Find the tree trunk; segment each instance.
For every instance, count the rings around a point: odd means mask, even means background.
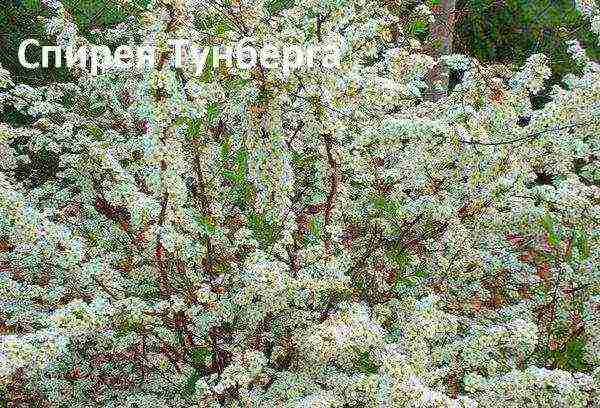
[[[431,55],[435,58],[452,53],[452,46],[455,17],[456,0],[441,0],[439,5],[431,7],[435,18],[435,22],[432,26],[431,33],[433,44]],[[426,100],[436,101],[446,96],[448,87],[449,77],[449,72],[438,63],[428,74],[426,79],[428,86],[425,96]]]

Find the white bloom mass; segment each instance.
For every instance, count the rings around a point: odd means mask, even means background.
[[[342,407],[415,408],[436,407],[595,408],[600,400],[600,68],[576,40],[566,45],[580,68],[546,93],[552,73],[548,56],[534,53],[522,67],[490,66],[458,53],[437,59],[425,53],[414,27],[433,23],[433,12],[423,2],[363,1],[150,0],[140,9],[129,1],[118,1],[132,15],[113,28],[97,27],[92,37],[81,33],[61,0],[42,0],[48,39],[62,46],[107,41],[113,48],[128,40],[157,47],[155,66],[106,69],[93,76],[84,67],[72,67],[69,82],[25,85],[0,65],[0,406],[72,407],[291,408]],[[230,66],[220,46],[247,38],[306,47],[336,45],[342,52],[339,67],[327,66],[319,59],[285,73],[258,65],[248,68]],[[440,65],[463,74],[448,96],[434,102],[423,100],[429,71]],[[186,37],[195,48],[211,47],[209,61],[199,73],[192,60],[177,68],[168,41]],[[597,35],[600,31],[600,10],[593,0],[575,2]],[[547,100],[540,106],[532,100],[542,93]],[[411,10],[399,16],[398,3]]]

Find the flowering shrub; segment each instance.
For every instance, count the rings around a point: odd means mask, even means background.
[[[105,44],[150,44],[158,46],[156,67],[109,68],[94,77],[81,65],[71,69],[78,81],[35,87],[19,84],[0,68],[0,104],[5,119],[0,124],[0,381],[4,406],[77,407],[599,407],[600,398],[600,69],[575,42],[570,46],[582,73],[565,77],[542,109],[533,110],[531,100],[551,75],[545,55],[533,55],[519,71],[485,66],[467,56],[453,55],[435,60],[421,52],[414,24],[431,17],[426,6],[414,7],[403,1],[254,1],[155,0],[115,27],[96,30],[94,42]],[[251,36],[256,43],[334,44],[342,51],[340,68],[300,67],[293,72],[221,65],[197,74],[194,63],[175,68],[169,39],[187,38],[197,47],[227,44]],[[62,47],[89,45],[59,0],[45,0],[48,35]],[[463,76],[448,98],[435,103],[422,101],[423,79],[433,64],[444,64]],[[579,6],[597,32],[600,8],[592,1],[580,1]]]

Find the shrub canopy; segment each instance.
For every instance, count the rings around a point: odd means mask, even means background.
[[[465,55],[449,55],[436,60],[424,53],[414,25],[431,17],[428,6],[358,0],[254,1],[155,0],[143,7],[126,0],[114,1],[128,11],[124,21],[92,30],[93,39],[83,36],[62,1],[42,0],[48,41],[64,47],[91,44],[153,44],[159,48],[158,65],[148,69],[106,69],[97,77],[76,66],[67,73],[73,79],[36,86],[22,84],[5,69],[0,70],[0,302],[0,379],[6,406],[87,407],[594,407],[600,395],[600,167],[600,68],[575,41],[567,45],[580,73],[565,75],[549,94],[549,102],[534,110],[532,99],[553,75],[547,55],[531,54],[520,68],[485,64]],[[286,76],[282,70],[220,66],[197,74],[193,63],[175,69],[169,39],[189,38],[197,47],[232,43],[249,36],[256,43],[334,44],[343,52],[340,68],[303,67]],[[422,101],[423,78],[435,63],[447,66],[462,78],[448,97],[435,103]],[[600,31],[600,8],[592,1],[579,1],[578,8],[596,34]],[[401,17],[394,10],[407,5]]]

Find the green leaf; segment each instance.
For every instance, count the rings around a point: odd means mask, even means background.
[[[24,7],[28,9],[29,10],[39,10],[41,6],[40,4],[40,0],[24,0],[23,3]]]
[[[370,357],[369,352],[362,352],[359,356],[356,366],[356,370],[362,373],[367,374],[373,374],[378,373],[379,367]]]
[[[420,20],[416,20],[409,25],[409,34],[417,36],[426,33],[428,28],[428,24],[425,22]]]
[[[184,387],[184,395],[186,395],[191,396],[195,394],[196,390],[196,384],[200,378],[200,374],[198,370],[194,370],[192,374],[187,378],[186,383]]]
[[[574,245],[578,249],[581,261],[587,259],[591,256],[589,241],[587,237],[584,232],[578,231],[575,235]]]
[[[392,217],[398,215],[398,204],[395,202],[390,200],[386,197],[380,196],[375,196],[371,201],[375,209],[379,210],[388,216]]]
[[[124,320],[119,326],[115,328],[115,337],[119,338],[120,337],[124,337],[131,333],[135,333],[140,327],[140,324],[136,322],[133,322],[129,320]]]
[[[555,359],[557,367],[564,370],[580,372],[586,372],[588,368],[585,359],[585,341],[580,337],[575,337],[566,344],[563,350],[554,350],[550,355]]]
[[[404,248],[399,245],[395,247],[388,250],[386,256],[392,261],[393,261],[400,270],[400,271],[404,271],[409,263],[411,259],[410,253]]]
[[[323,215],[318,214],[308,218],[308,228],[309,234],[305,235],[303,240],[306,245],[311,245],[318,244],[322,238],[324,223],[324,219]]]
[[[175,127],[181,126],[181,125],[189,123],[190,120],[192,120],[188,117],[184,116],[180,116],[173,122],[172,126]]]
[[[321,225],[321,218],[317,216],[310,218],[308,227],[312,235],[313,235],[317,238],[320,238],[321,230],[320,223]]]
[[[241,180],[235,183],[237,184],[231,189],[230,193],[234,202],[240,209],[244,210],[248,208],[248,204],[250,203],[254,193],[254,189],[253,185],[245,180]],[[237,174],[236,176],[235,176],[238,181]]]
[[[211,122],[219,117],[221,113],[221,110],[219,104],[215,102],[209,102],[207,106],[207,114],[206,114],[208,123],[209,122]]]
[[[223,176],[233,182],[237,184],[244,180],[242,179],[240,179],[239,175],[236,173],[227,169],[224,169],[223,172]]]
[[[104,132],[102,129],[97,126],[93,125],[89,126],[87,126],[86,129],[87,130],[89,135],[93,137],[95,140],[99,140],[103,138]]]
[[[555,247],[559,244],[560,240],[558,235],[555,229],[555,223],[551,217],[552,216],[546,215],[542,220],[542,224],[548,235],[548,241],[551,245]]]
[[[251,83],[251,80],[239,78],[240,77],[235,77],[231,79],[230,79],[226,84],[228,90],[234,91],[238,91],[242,89],[247,85]]]
[[[280,235],[281,229],[275,222],[271,222],[267,219],[265,215],[261,214],[251,214],[248,218],[249,227],[253,232],[254,237],[258,241],[264,246],[269,246],[276,242]]]
[[[201,120],[199,119],[189,119],[187,122],[188,126],[187,131],[187,137],[193,139],[200,135],[203,129],[203,125]]]
[[[198,224],[205,230],[206,234],[211,235],[215,234],[216,227],[213,220],[206,216],[198,216],[197,219]]]
[[[294,0],[272,0],[266,6],[268,13],[272,15],[292,7],[294,6],[295,2]]]
[[[208,54],[205,65],[204,66],[203,72],[200,78],[201,83],[202,82],[211,82],[213,78],[213,51],[212,47],[211,47],[208,53]]]
[[[212,357],[213,353],[208,347],[196,347],[192,349],[191,354],[192,361],[197,365],[200,366],[204,366],[205,364],[205,360],[208,358]]]
[[[220,153],[221,161],[225,163],[229,160],[230,148],[230,146],[228,138],[225,138],[222,143],[221,146]]]
[[[220,20],[222,21],[217,21],[213,30],[214,30],[215,35],[220,36],[230,31],[234,30],[234,28],[226,21]]]
[[[238,173],[243,175],[247,174],[248,166],[248,154],[245,148],[240,148],[236,153],[236,157],[235,159],[237,166]]]

